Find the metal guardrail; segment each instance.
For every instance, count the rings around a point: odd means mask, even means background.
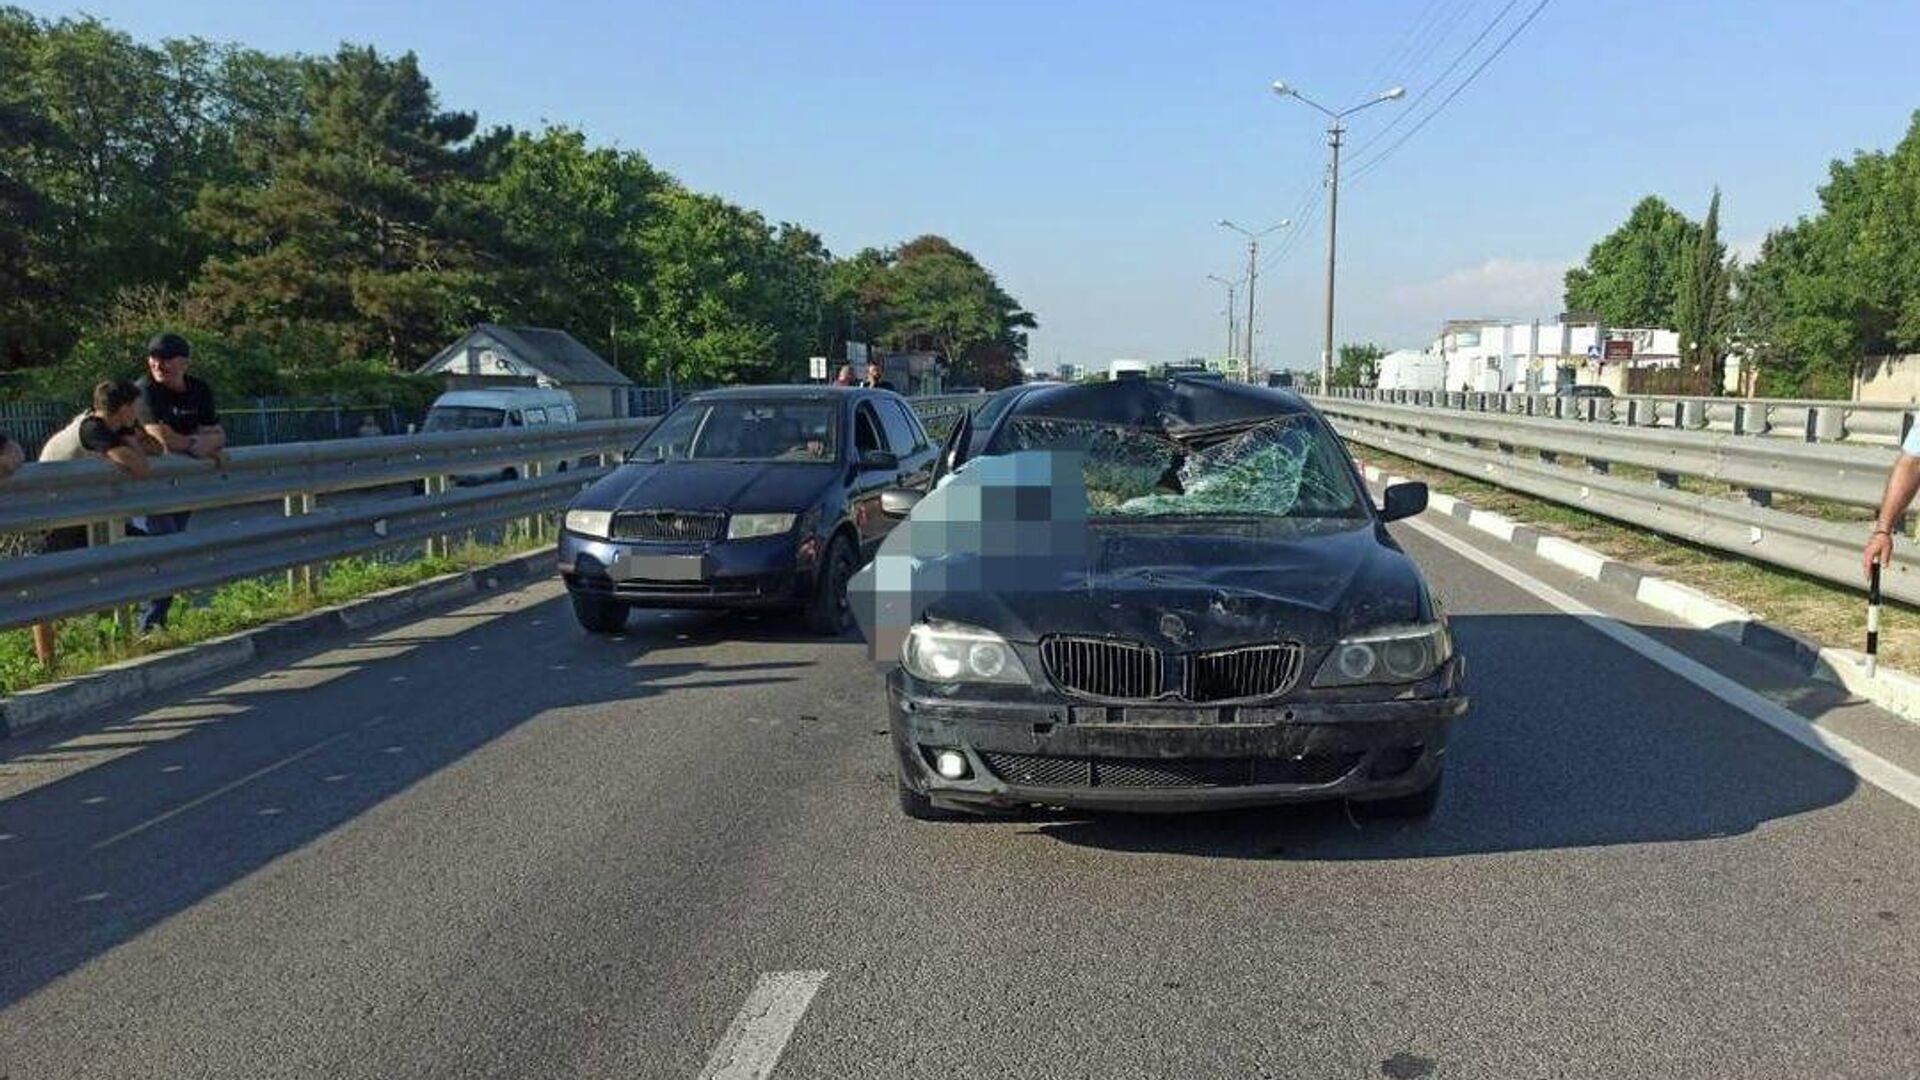
[[[1410,405],[1478,413],[1490,413],[1638,427],[1704,431],[1812,442],[1842,442],[1888,445],[1900,442],[1920,412],[1920,405],[1803,399],[1777,399],[1643,395],[1590,398],[1542,394],[1340,388],[1327,396],[1334,400],[1394,405]]]
[[[1860,589],[1860,555],[1866,532],[1864,525],[1827,521],[1771,508],[1772,493],[1780,490],[1853,506],[1876,507],[1892,455],[1887,447],[1809,444],[1698,431],[1607,428],[1561,421],[1322,397],[1311,399],[1349,441],[1728,553]],[[1907,603],[1920,603],[1920,555],[1900,544],[1882,582],[1886,594]],[[1745,489],[1745,501],[1679,490],[1679,477],[1705,479]],[[1653,483],[1610,474],[1612,465],[1634,465],[1655,471]],[[1582,469],[1557,463],[1561,455],[1583,459]]]
[[[128,544],[108,542],[77,551],[0,560],[0,629],[124,605],[147,597],[204,588],[412,542],[443,543],[443,537],[505,519],[537,516],[563,508],[579,490],[609,470],[594,466],[543,476],[545,463],[618,455],[652,428],[655,417],[533,428],[411,435],[241,448],[231,451],[223,464],[162,458],[149,478],[135,481],[102,461],[32,464],[0,487],[0,533],[32,533],[85,524],[103,539],[116,540],[119,521],[134,516],[282,499],[288,516],[191,530]],[[424,480],[426,493],[313,510],[313,495]],[[981,394],[910,399],[917,412],[931,421],[949,417],[986,399]],[[471,490],[449,491],[448,478],[506,468],[519,469],[520,478]]]

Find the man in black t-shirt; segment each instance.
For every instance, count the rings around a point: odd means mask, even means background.
[[[208,460],[220,465],[226,438],[220,424],[211,389],[206,383],[187,374],[191,347],[179,334],[162,333],[149,342],[147,360],[148,374],[136,383],[141,391],[137,415],[146,432],[169,453]],[[185,530],[190,512],[177,512],[133,518],[129,523],[130,535],[161,536]],[[173,598],[169,596],[152,599],[142,609],[139,622],[142,633],[165,627]]]

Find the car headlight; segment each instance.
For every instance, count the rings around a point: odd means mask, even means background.
[[[565,514],[564,527],[568,531],[603,539],[609,538],[612,515],[611,511],[603,510],[569,509]]]
[[[1430,676],[1449,660],[1451,653],[1451,641],[1444,624],[1388,628],[1345,639],[1336,644],[1321,665],[1313,681],[1315,688],[1415,682]]]
[[[954,623],[918,623],[911,628],[903,645],[902,664],[917,679],[941,683],[1000,683],[1029,684],[1030,680],[1016,653],[1002,637],[986,630]]]
[[[734,540],[779,535],[792,530],[796,517],[795,513],[751,513],[730,515],[727,539]]]

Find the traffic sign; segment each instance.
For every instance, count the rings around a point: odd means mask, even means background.
[[[1604,360],[1609,361],[1630,361],[1633,356],[1633,342],[1629,340],[1609,340],[1604,343]]]
[[[809,360],[809,377],[816,380],[826,380],[828,359],[823,356],[811,356]]]

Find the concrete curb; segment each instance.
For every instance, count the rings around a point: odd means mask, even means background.
[[[40,686],[0,699],[0,738],[82,718],[269,657],[310,647],[317,641],[361,631],[506,584],[514,584],[552,573],[553,552],[541,549],[484,566],[394,588],[215,639],[109,665],[80,676]]]
[[[1723,637],[1789,665],[1805,677],[1842,686],[1845,690],[1905,719],[1920,720],[1920,676],[1882,667],[1868,677],[1864,654],[1852,650],[1824,647],[1792,630],[1766,623],[1760,616],[1683,583],[1655,575],[1577,543],[1542,534],[1505,516],[1475,508],[1456,496],[1431,494],[1428,507],[1577,575],[1619,590],[1638,602],[1675,617],[1692,626]],[[1363,473],[1370,483],[1388,485],[1408,480],[1371,465],[1362,465]]]

